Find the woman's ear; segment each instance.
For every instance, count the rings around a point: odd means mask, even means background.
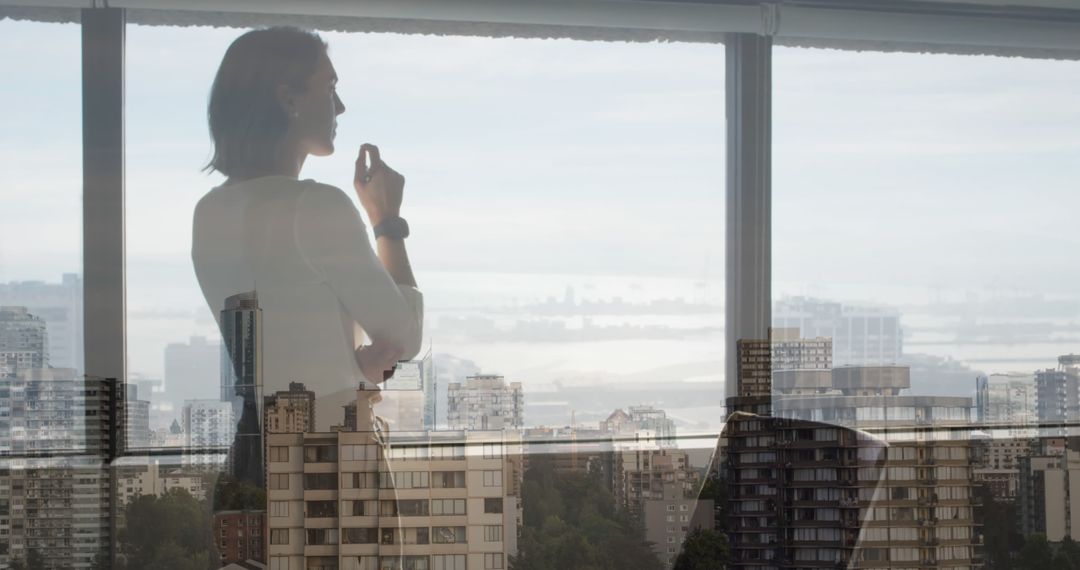
[[[279,104],[284,113],[290,117],[295,116],[296,110],[296,97],[292,88],[286,84],[279,84],[276,89],[276,97]]]

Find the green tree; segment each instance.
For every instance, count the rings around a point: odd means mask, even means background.
[[[694,530],[686,537],[682,549],[674,565],[674,570],[717,570],[726,568],[730,561],[730,550],[727,538],[725,534],[711,530],[698,528]]]
[[[1072,570],[1080,568],[1080,546],[1066,534],[1054,557],[1053,566],[1054,570]]]
[[[264,489],[247,482],[235,480],[223,474],[213,486],[214,492],[213,511],[217,512],[227,510],[266,510],[266,493]]]
[[[559,473],[555,471],[553,458],[547,456],[530,457],[530,465],[525,474],[522,490],[524,521],[518,555],[510,559],[510,570],[561,570],[567,568],[583,570],[655,570],[663,567],[644,538],[644,533],[639,523],[616,509],[615,498],[596,476],[579,473]]]
[[[977,500],[974,512],[975,520],[982,525],[986,570],[1011,570],[1014,566],[1014,557],[1026,543],[1016,526],[1018,514],[1016,505],[996,501],[989,487],[984,484],[978,484],[973,487],[973,497]]]
[[[125,512],[126,527],[120,534],[120,543],[126,562],[121,565],[131,569],[152,568],[167,570],[204,570],[213,569],[210,553],[214,551],[212,536],[212,518],[205,502],[197,501],[185,489],[175,488],[168,491],[159,497],[145,495],[139,496],[129,503]]]
[[[1024,545],[1019,551],[1015,567],[1019,570],[1045,570],[1051,567],[1054,556],[1053,552],[1045,536],[1041,534],[1035,534],[1027,537]]]

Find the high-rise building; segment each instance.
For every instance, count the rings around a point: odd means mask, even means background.
[[[2,306],[0,310],[0,376],[13,374],[20,370],[47,368],[49,364],[49,340],[45,321],[29,312],[26,307],[12,306]]]
[[[828,338],[802,338],[798,328],[771,328],[767,339],[737,339],[737,393],[739,408],[732,407],[735,401],[729,402],[729,408],[767,415],[777,373],[782,372],[788,374],[782,378],[790,379],[796,373],[804,376],[823,375],[832,368],[832,341]]]
[[[263,419],[262,314],[255,291],[227,297],[219,319],[223,338],[221,372],[221,400],[233,403],[233,416],[237,418],[235,436],[230,453],[228,467],[231,474],[236,480],[246,481],[262,487],[264,474],[263,465]]]
[[[1034,376],[1029,373],[1012,373],[1010,374],[992,374],[988,376],[981,376],[976,379],[976,405],[977,421],[982,425],[991,424],[1009,430],[1010,436],[1037,436],[1038,415],[1036,386]]]
[[[902,331],[899,312],[894,309],[882,307],[852,306],[805,297],[793,297],[777,301],[774,305],[772,322],[775,328],[798,328],[804,337],[812,338],[819,337],[832,339],[832,361],[837,366],[851,365],[866,366],[895,364],[900,362],[902,354]]]
[[[451,430],[484,430],[519,429],[524,427],[524,400],[521,382],[507,383],[504,377],[499,375],[477,375],[467,377],[464,383],[450,383],[448,387],[448,423]]]
[[[676,446],[677,429],[674,420],[668,418],[665,411],[651,406],[640,405],[628,407],[629,413],[617,408],[606,420],[600,422],[599,429],[601,433],[625,437],[644,437],[655,440],[657,445],[661,447],[672,447]]]
[[[182,428],[188,450],[184,457],[184,465],[199,469],[220,468],[226,461],[226,455],[219,450],[231,447],[234,441],[235,429],[232,403],[215,400],[190,400],[185,403],[182,413]]]
[[[25,560],[32,552],[38,554],[48,568],[90,568],[95,559],[111,560],[117,513],[114,476],[108,465],[121,451],[124,416],[124,388],[114,380],[79,377],[74,369],[50,368],[46,369],[26,369],[0,379],[0,407],[9,412],[0,426],[0,448],[21,458],[7,464],[0,477],[0,526],[10,530],[4,541],[8,547],[0,555],[0,566],[16,559]]]
[[[995,501],[1014,503],[1019,492],[1020,458],[1033,455],[1037,440],[1033,438],[1016,436],[994,438],[981,432],[974,432],[971,437],[973,446],[973,478],[975,482],[985,484],[989,489]]]
[[[734,568],[790,568],[838,564],[863,568],[928,567],[978,568],[979,527],[973,519],[972,445],[968,437],[953,438],[946,429],[969,425],[971,398],[900,395],[910,387],[909,369],[898,366],[834,368],[830,387],[818,386],[819,374],[781,385],[772,403],[773,418],[738,413],[726,426],[729,492],[732,499],[732,547]],[[888,443],[859,430],[880,430],[887,427]]]
[[[40,281],[28,281],[0,284],[0,306],[19,306],[26,307],[30,313],[45,321],[49,342],[48,361],[51,366],[82,371],[84,363],[83,350],[83,286],[81,277],[74,273],[64,273],[59,284]]]
[[[268,560],[270,568],[337,568],[341,570],[377,570],[381,568],[425,568],[447,570],[508,567],[508,557],[517,553],[517,531],[522,517],[520,496],[521,464],[521,438],[513,431],[429,431],[395,434],[388,458],[372,432],[340,431],[321,433],[267,433]],[[366,405],[367,396],[359,393],[360,406]]]
[[[185,343],[173,343],[166,346],[164,353],[164,393],[162,399],[171,403],[177,418],[185,400],[191,400],[215,398],[220,394],[222,347],[219,343],[211,343],[205,337],[193,336]]]
[[[1059,368],[1042,370],[1035,373],[1036,408],[1039,423],[1060,423],[1080,421],[1080,373],[1075,364],[1073,355],[1059,357]],[[1064,436],[1076,432],[1063,425],[1044,430],[1043,434],[1050,435],[1054,434]]]
[[[714,506],[712,500],[699,500],[691,494],[687,494],[681,486],[675,483],[667,483],[662,486],[662,496],[644,501],[641,519],[645,528],[645,537],[666,569],[672,568],[687,536],[696,529],[714,530],[713,517]]]
[[[313,391],[308,390],[303,383],[295,382],[290,382],[288,391],[279,391],[266,397],[264,408],[265,412],[265,423],[264,428],[266,433],[305,433],[315,430],[315,395]]]
[[[128,449],[138,449],[150,446],[151,435],[150,426],[150,411],[151,405],[149,401],[139,399],[138,386],[133,384],[125,384],[126,398],[124,430]]]
[[[213,518],[213,534],[220,557],[220,563],[228,569],[228,565],[235,564],[242,568],[265,568],[266,554],[266,512],[261,510],[233,510],[215,512]]]
[[[1066,536],[1080,541],[1080,491],[1072,491],[1073,487],[1080,489],[1080,452],[1068,449],[1061,455],[1037,455],[1019,458],[1019,488],[1018,499],[1020,514],[1019,526],[1022,533],[1028,535],[1037,533],[1045,535],[1048,541],[1059,542]]]

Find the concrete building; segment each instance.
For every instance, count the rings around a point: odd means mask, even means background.
[[[241,564],[251,561],[266,563],[266,512],[249,510],[237,511],[216,511],[213,516],[213,535],[222,565]]]
[[[1036,404],[1038,419],[1040,423],[1080,422],[1080,374],[1074,361],[1076,357],[1069,355],[1060,357],[1058,368],[1042,370],[1035,373]],[[1075,428],[1071,433],[1065,426],[1042,429],[1041,435],[1058,435],[1065,436],[1075,432]]]
[[[666,569],[672,568],[688,534],[697,529],[714,530],[713,517],[714,507],[712,499],[699,501],[696,497],[688,496],[678,484],[665,484],[661,498],[647,500],[644,504],[642,515],[645,528],[645,539],[652,544],[654,551]]]
[[[121,510],[138,496],[160,496],[173,489],[183,489],[196,499],[202,501],[208,498],[204,476],[199,473],[189,473],[174,467],[162,467],[158,461],[151,459],[144,465],[122,465],[116,467],[117,489],[116,494],[118,506]]]
[[[290,382],[289,390],[276,392],[266,397],[264,406],[265,418],[264,433],[306,433],[315,429],[315,395],[313,391],[308,390],[303,383],[295,382]]]
[[[222,350],[221,344],[209,341],[205,337],[193,336],[185,343],[174,343],[167,345],[164,351],[164,393],[162,399],[173,405],[175,417],[179,417],[184,401],[191,400],[217,398],[220,393]]]
[[[599,429],[600,433],[615,435],[617,439],[645,437],[656,441],[657,445],[664,447],[673,447],[677,445],[677,430],[674,420],[668,418],[665,411],[651,406],[640,405],[628,407],[629,413],[617,408],[606,420],[600,422]]]
[[[326,433],[268,434],[268,556],[271,569],[336,568],[343,570],[376,570],[382,568],[426,568],[444,570],[471,570],[507,568],[507,557],[517,552],[517,529],[521,522],[521,442],[512,431],[462,431],[394,433],[390,457],[385,457],[372,432],[339,431]]]
[[[83,285],[81,276],[74,273],[66,273],[61,276],[60,282],[26,281],[0,284],[0,306],[21,306],[46,323],[46,331],[49,340],[48,361],[51,366],[74,369],[81,373],[84,364],[83,319]]]
[[[820,375],[789,379],[773,398],[773,418],[739,413],[726,428],[729,494],[732,498],[734,568],[795,568],[842,565],[863,568],[979,568],[978,526],[973,519],[971,442],[965,438],[953,438],[939,428],[966,426],[970,418],[971,398],[901,396],[910,385],[908,368],[899,366],[839,367],[831,373],[831,386],[822,386]],[[887,442],[862,431],[888,428]]]
[[[9,420],[0,424],[0,447],[21,458],[7,463],[0,476],[0,532],[7,531],[4,542],[9,546],[0,556],[0,567],[16,559],[25,560],[30,552],[39,553],[48,568],[89,568],[96,557],[103,555],[109,560],[115,539],[116,504],[114,474],[108,467],[110,460],[121,452],[125,394],[122,385],[112,380],[79,377],[73,368],[21,369],[17,374],[0,379],[0,412]]]
[[[832,361],[835,366],[853,365],[858,366],[886,365],[899,363],[902,355],[902,331],[899,312],[894,309],[879,307],[853,306],[806,297],[793,297],[777,301],[774,305],[772,321],[774,328],[798,328],[804,337],[811,338],[819,337],[832,339]]]
[[[399,363],[392,377],[383,384],[382,401],[380,405],[380,415],[384,417],[395,431],[415,431],[436,429],[436,413],[437,397],[435,381],[435,368],[430,350],[423,358]]]
[[[226,453],[214,452],[215,448],[219,450],[230,448],[234,441],[235,427],[232,403],[215,400],[190,400],[185,403],[182,413],[182,429],[185,436],[185,447],[189,450],[184,456],[184,466],[199,469],[221,468],[227,460]]]
[[[46,322],[39,317],[30,313],[26,307],[12,306],[2,306],[0,310],[0,376],[10,375],[22,370],[45,368],[49,366],[49,341]]]
[[[1068,449],[1061,455],[1038,455],[1019,458],[1020,483],[1018,500],[1020,513],[1019,528],[1024,535],[1037,533],[1045,535],[1048,541],[1060,543],[1066,535],[1074,540],[1080,539],[1080,452]]]
[[[976,419],[982,425],[999,429],[1006,429],[1011,437],[1035,437],[1037,433],[1038,414],[1036,385],[1034,376],[1029,373],[1010,373],[981,376],[976,379]]]
[[[973,480],[988,486],[996,501],[1011,503],[1015,501],[1019,492],[1020,458],[1037,454],[1035,438],[1019,437],[1008,437],[994,438],[977,432],[972,434],[973,470]]]
[[[149,447],[151,439],[150,422],[150,413],[151,405],[149,401],[139,399],[138,387],[133,384],[126,384],[125,431],[127,449],[139,449]]]
[[[524,401],[521,382],[507,383],[502,375],[478,375],[467,377],[464,383],[450,383],[448,387],[448,423],[451,430],[488,430],[519,429],[524,427]]]

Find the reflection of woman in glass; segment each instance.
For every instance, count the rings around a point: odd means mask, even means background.
[[[289,389],[290,382],[303,383],[317,397],[313,431],[325,432],[344,423],[343,406],[356,402],[358,388],[377,395],[378,385],[398,360],[412,358],[420,348],[423,299],[416,286],[404,244],[409,229],[399,214],[405,179],[382,161],[375,145],[361,146],[352,183],[375,231],[377,254],[373,249],[364,223],[347,194],[336,187],[298,178],[308,155],[326,156],[334,152],[336,118],[346,110],[336,91],[337,75],[319,36],[290,27],[250,31],[235,40],[226,52],[209,95],[208,118],[215,151],[208,167],[228,177],[200,200],[194,214],[192,258],[201,289],[223,333],[239,328],[222,322],[226,299],[241,295],[253,301],[256,352],[249,392],[236,385],[238,399],[247,404],[246,421],[259,430],[264,422],[257,410],[263,396]],[[356,431],[373,431],[374,421],[370,400],[357,411]],[[243,363],[233,354],[238,379]]]

